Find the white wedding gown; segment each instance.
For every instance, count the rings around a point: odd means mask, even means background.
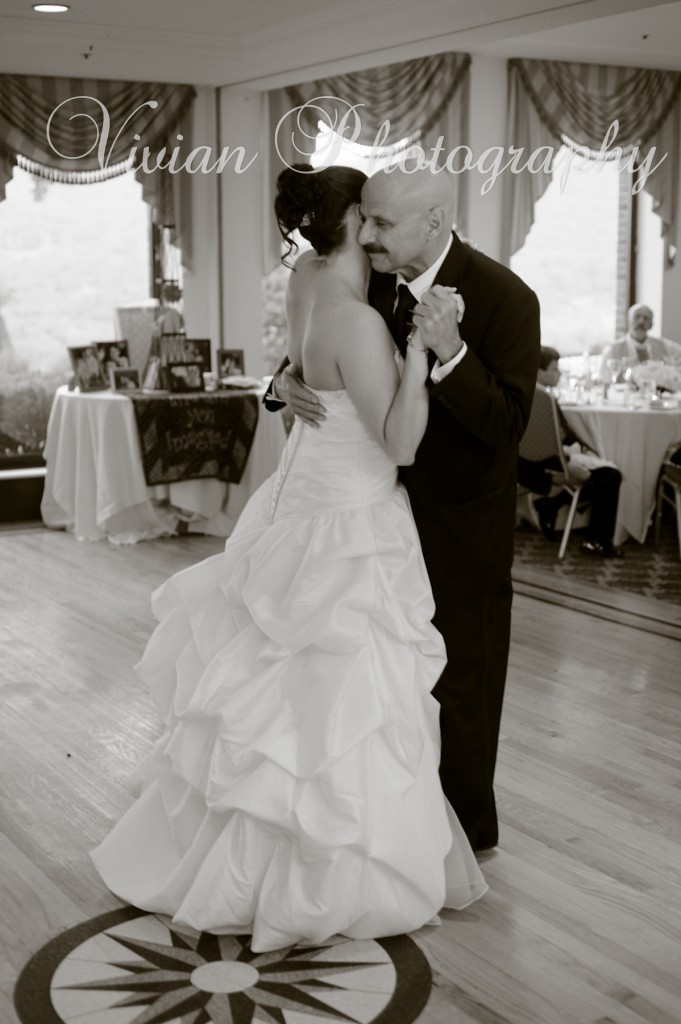
[[[320,429],[296,421],[277,472],[252,496],[223,552],[174,575],[153,594],[153,610],[159,621],[138,668],[166,725],[162,735],[136,775],[138,798],[91,857],[111,891],[141,909],[171,915],[177,922],[215,933],[252,933],[252,950],[262,952],[296,943],[315,944],[336,934],[371,939],[411,931],[427,923],[443,906],[463,908],[487,889],[461,826],[444,797],[439,782],[439,706],[430,693],[445,662],[444,642],[431,623],[433,600],[406,492],[397,482],[395,466],[366,431],[346,391],[324,391],[327,416]]]

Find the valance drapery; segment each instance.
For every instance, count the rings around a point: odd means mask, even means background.
[[[681,110],[681,73],[662,70],[524,59],[509,61],[509,105],[507,150],[523,149],[523,165],[530,156],[566,144],[586,159],[620,159],[620,166],[632,170],[632,187],[638,191],[643,186],[653,197],[654,209],[662,219],[662,235],[673,243],[676,236],[679,173],[680,175],[679,142]],[[551,174],[537,160],[534,172],[506,173],[503,256],[507,258],[522,245],[534,219],[534,204],[551,182]]]
[[[301,127],[306,127],[311,138],[317,135],[317,122],[325,117],[332,128],[346,108],[357,108],[359,132],[353,141],[370,147],[378,142],[383,147],[397,144],[404,139],[426,141],[442,123],[443,116],[467,73],[472,59],[468,54],[445,53],[340,76],[334,76],[286,89],[292,109],[301,108]],[[381,132],[387,122],[390,131]],[[355,124],[351,118],[349,128]]]
[[[180,198],[181,184],[169,170],[157,168],[157,163],[166,164],[178,150],[177,166],[181,166],[177,136],[191,132],[191,107],[196,94],[193,86],[152,83],[121,82],[91,79],[9,75],[0,75],[0,199],[4,198],[4,189],[16,163],[49,180],[78,184],[100,181],[134,169],[143,187],[143,199],[153,207],[158,224],[173,224],[177,240],[189,256],[190,234]]]

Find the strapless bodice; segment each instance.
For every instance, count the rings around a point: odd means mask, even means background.
[[[278,472],[272,498],[271,517],[305,517],[363,507],[384,500],[393,492],[397,484],[397,468],[364,426],[354,405],[346,390],[330,391],[316,391],[325,407],[326,417],[320,427],[312,427],[296,418]]]

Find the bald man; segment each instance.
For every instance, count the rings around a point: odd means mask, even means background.
[[[445,639],[449,661],[433,693],[441,704],[441,782],[475,851],[489,850],[499,842],[493,782],[510,636],[511,584],[518,442],[526,426],[534,392],[540,345],[539,308],[535,294],[511,271],[463,242],[451,229],[454,219],[454,197],[447,175],[397,170],[377,173],[363,185],[359,239],[372,264],[368,299],[387,322],[398,349],[403,353],[412,322],[421,326],[423,339],[431,352],[429,424],[413,465],[399,470],[411,502],[437,607],[434,622]],[[305,388],[290,367],[274,377],[275,393],[306,421],[315,423],[324,412],[316,396]]]
[[[653,312],[647,304],[637,303],[629,308],[627,316],[628,333],[604,349],[599,375],[602,380],[610,381],[613,368],[607,364],[611,360],[622,360],[618,379],[623,380],[626,369],[644,361],[681,362],[681,345],[667,339],[651,336],[649,332],[653,324]]]

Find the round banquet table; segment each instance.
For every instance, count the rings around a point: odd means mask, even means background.
[[[181,527],[188,531],[227,537],[251,494],[276,469],[287,438],[282,416],[260,407],[257,426],[244,471],[239,484],[227,484],[216,479],[193,479],[148,487],[145,480],[138,432],[132,403],[124,394],[106,391],[82,393],[59,387],[51,410],[44,453],[47,466],[41,514],[46,526],[71,530],[79,540],[107,540],[119,544],[131,544],[148,539],[176,534]]]
[[[666,451],[674,443],[681,443],[681,407],[652,409],[646,406],[624,406],[622,396],[615,395],[611,402],[589,405],[573,405],[560,401],[560,409],[568,426],[585,444],[602,457],[615,463],[623,474],[615,536],[615,543],[621,543],[628,538],[644,543],[656,500],[656,486],[661,465]]]

